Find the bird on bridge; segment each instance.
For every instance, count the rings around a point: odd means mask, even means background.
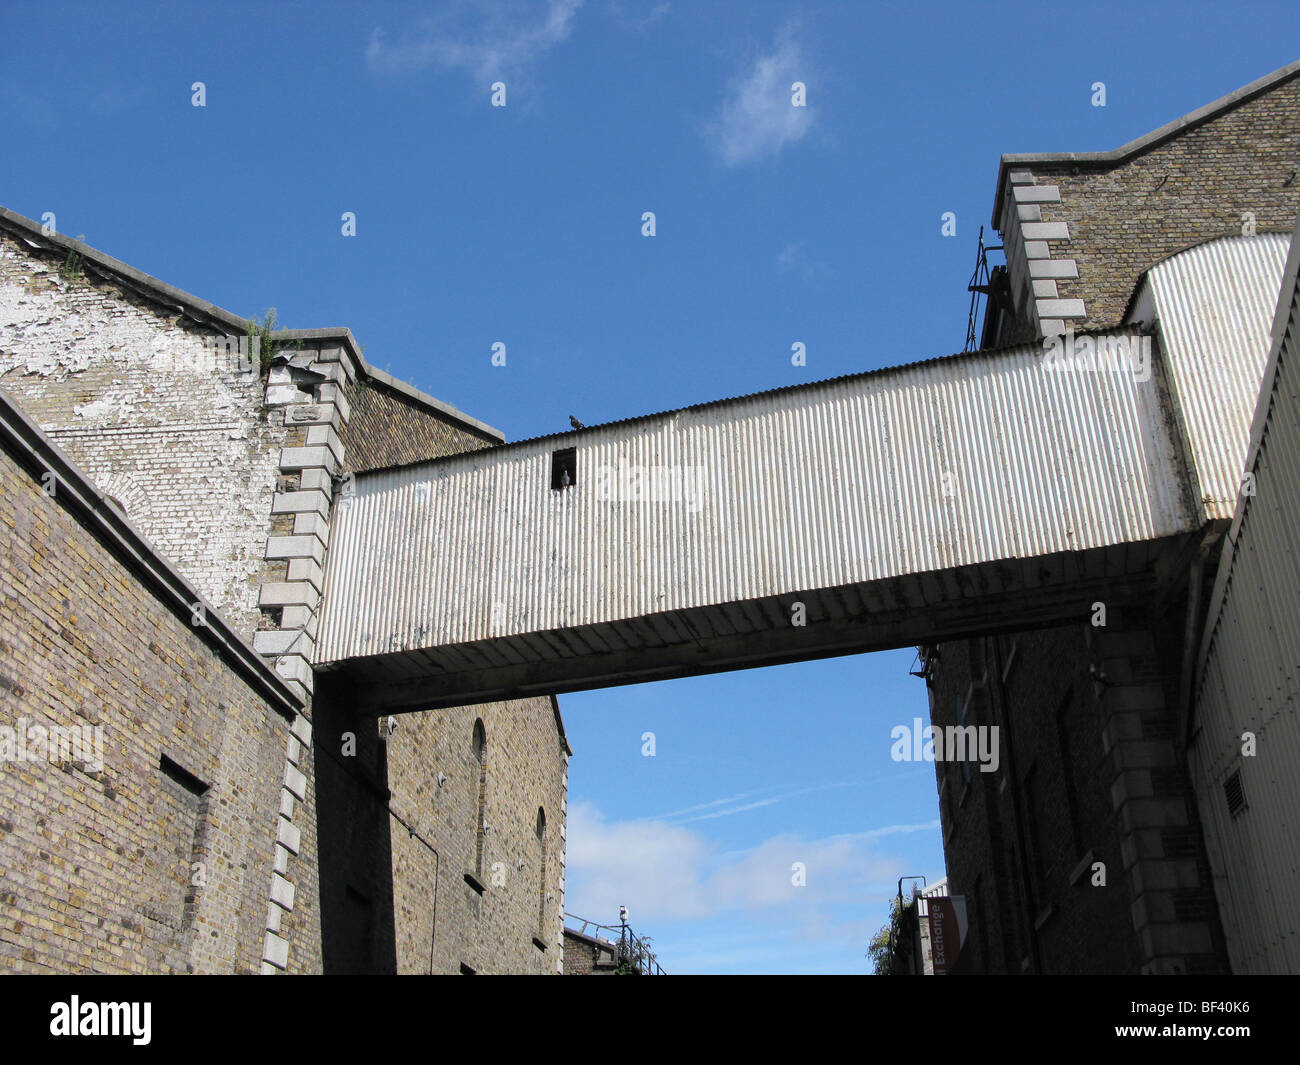
[[[585,425],[574,416],[570,415],[569,417],[569,421],[574,430],[579,430],[584,429]]]

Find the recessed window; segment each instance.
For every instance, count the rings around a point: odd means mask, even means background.
[[[484,845],[487,832],[486,813],[486,775],[487,769],[485,729],[481,719],[476,719],[472,733],[472,750],[479,774],[476,783],[477,803],[475,849],[475,879],[481,883],[483,875]]]
[[[551,489],[560,490],[576,485],[576,448],[571,448],[555,450],[552,455]]]
[[[1247,807],[1241,777],[1241,772],[1238,768],[1224,783],[1224,792],[1230,816],[1235,817]]]
[[[160,754],[160,770],[165,777],[180,787],[182,791],[195,800],[201,799],[208,790],[208,785],[182,767],[164,754]]]
[[[548,862],[546,824],[546,818],[543,807],[538,808],[535,827],[539,860],[539,884],[538,937],[533,940],[542,950],[546,948],[540,937],[545,936],[547,920],[547,866]]]
[[[166,755],[160,753],[161,800],[168,807],[162,822],[169,828],[166,837],[155,844],[156,852],[179,856],[188,848],[189,862],[183,868],[183,877],[170,885],[173,889],[166,898],[166,909],[180,914],[181,929],[187,931],[192,926],[197,914],[200,893],[194,888],[193,875],[202,869],[207,859],[206,833],[209,786]]]

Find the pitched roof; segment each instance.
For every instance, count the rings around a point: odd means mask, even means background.
[[[58,233],[47,233],[39,223],[0,206],[0,232],[6,232],[39,253],[63,255],[74,251],[82,258],[85,270],[123,289],[135,293],[180,313],[195,322],[227,335],[242,335],[248,327],[248,320],[136,269],[82,242]],[[504,442],[505,436],[501,431],[474,418],[367,363],[357,342],[347,327],[275,331],[274,338],[286,341],[332,341],[347,348],[360,373],[370,381],[397,393],[421,406],[496,442]]]
[[[997,180],[992,220],[993,228],[1001,230],[1000,220],[1006,182],[1011,169],[1019,167],[1030,168],[1035,164],[1088,166],[1104,168],[1121,164],[1131,158],[1220,115],[1270,90],[1300,74],[1300,59],[1291,63],[1116,149],[1102,152],[1046,152],[1002,155]]]

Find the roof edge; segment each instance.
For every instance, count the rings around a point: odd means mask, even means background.
[[[641,422],[749,401],[771,395],[808,391],[837,383],[910,371],[936,363],[960,360],[971,360],[1026,350],[1043,350],[1044,340],[966,352],[961,352],[827,378],[725,397],[587,426],[580,430],[570,430],[502,443],[493,448],[455,453],[369,469],[355,474],[358,479],[422,466],[462,461],[476,461],[497,450],[534,446],[548,440],[571,447],[581,441],[584,435],[611,428],[630,426]],[[1113,335],[1137,336],[1142,334],[1134,326],[1121,324],[1074,332],[1075,337]]]
[[[1288,332],[1292,306],[1300,290],[1300,217],[1298,217],[1283,275],[1270,332],[1270,348],[1263,374],[1260,395],[1253,415],[1249,445],[1242,469],[1243,473],[1255,472],[1273,408],[1282,349]],[[1206,665],[1218,631],[1218,625],[1235,565],[1241,529],[1255,496],[1243,494],[1239,498],[1231,523],[1222,540],[1220,561],[1213,586],[1208,597],[1202,640],[1194,664],[1193,696],[1198,696],[1203,684]]]
[[[206,624],[195,627],[198,638],[206,643],[283,716],[291,720],[305,703],[261,656],[231,628],[221,615],[154,547],[26,414],[5,389],[0,388],[0,438],[19,464],[32,473],[53,473],[56,486],[55,503],[78,518],[112,555],[147,586],[155,596],[188,621],[197,602],[203,604]]]
[[[249,320],[145,273],[83,242],[57,232],[46,232],[43,225],[0,205],[0,230],[7,230],[32,247],[52,251],[75,252],[106,279],[143,292],[162,304],[175,306],[200,323],[222,328],[230,333],[241,334],[247,331]],[[444,417],[460,423],[474,432],[502,443],[506,437],[501,431],[370,365],[349,328],[342,327],[276,331],[272,335],[283,340],[337,340],[346,346],[359,372],[367,378]]]
[[[1291,232],[1279,230],[1263,230],[1252,236],[1243,236],[1236,232],[1198,240],[1164,256],[1143,270],[1129,296],[1120,319],[1120,323],[1128,323],[1146,286],[1150,282],[1151,274],[1159,267],[1188,252],[1217,242],[1236,240],[1253,240],[1258,238],[1274,236],[1289,240],[1293,239]]]
[[[1104,166],[1118,164],[1173,137],[1186,130],[1203,123],[1275,87],[1300,73],[1300,60],[1296,60],[1212,102],[1110,151],[1098,152],[1054,152],[1003,154],[1000,159],[992,218],[993,229],[1000,231],[1001,209],[1010,168],[1032,164],[1073,164],[1081,166]]]
[[[560,739],[568,756],[572,757],[574,752],[569,741],[561,714],[558,698],[555,694],[550,694],[550,698],[555,722],[558,729]]]
[[[397,393],[402,396],[440,413],[449,418],[459,422],[474,431],[498,443],[504,443],[507,439],[502,431],[463,412],[457,408],[425,393],[411,385],[385,372],[365,363],[363,358],[361,365],[362,370],[370,380]]]

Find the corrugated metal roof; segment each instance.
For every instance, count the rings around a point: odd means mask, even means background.
[[[1290,241],[1285,235],[1261,234],[1257,236],[1224,238],[1193,247],[1160,263],[1148,272],[1147,282],[1154,297],[1165,365],[1177,412],[1187,435],[1195,497],[1202,501],[1202,520],[1231,519],[1239,493],[1253,416],[1270,347],[1270,331]]]
[[[319,662],[576,627],[811,589],[831,588],[1006,559],[1022,559],[1175,535],[1192,527],[1180,467],[1155,384],[1118,371],[1046,372],[1041,347],[1030,346],[915,364],[636,420],[357,477],[355,498],[334,511],[317,656]],[[654,503],[599,498],[621,470],[665,473],[696,495]],[[552,444],[577,446],[577,485],[560,491],[550,488]]]

